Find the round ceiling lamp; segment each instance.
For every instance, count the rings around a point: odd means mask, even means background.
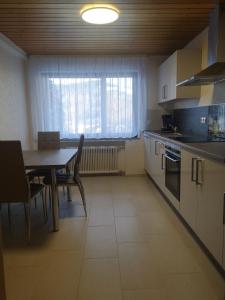
[[[119,17],[119,10],[113,6],[112,5],[100,4],[94,4],[92,5],[88,5],[83,8],[80,13],[83,20],[88,23],[101,25],[102,24],[108,24],[116,21]]]

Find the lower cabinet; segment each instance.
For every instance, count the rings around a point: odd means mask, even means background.
[[[180,211],[184,218],[190,226],[196,233],[211,253],[221,265],[223,260],[223,234],[224,226],[223,222],[224,216],[224,203],[225,181],[225,167],[217,162],[199,157],[187,151],[182,150],[181,169],[181,188]]]
[[[162,190],[164,190],[165,184],[165,180],[164,159],[164,151],[165,153],[164,145],[161,141],[150,136],[146,134],[144,137],[145,149],[145,169],[147,172]]]

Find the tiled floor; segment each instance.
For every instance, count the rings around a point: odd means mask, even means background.
[[[77,189],[73,191],[73,202],[68,203],[61,191],[61,211],[60,232],[52,233],[49,224],[44,225],[41,209],[33,209],[32,214],[33,225],[31,246],[27,246],[24,237],[24,220],[22,207],[13,207],[13,224],[9,228],[5,211],[3,215],[5,250],[6,279],[8,300],[166,300],[225,300],[225,283],[209,261],[171,210],[148,178],[144,177],[96,177],[83,179],[88,203],[88,219],[83,218],[83,210]]]

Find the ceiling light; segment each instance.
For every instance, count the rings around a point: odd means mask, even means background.
[[[94,4],[92,5],[88,5],[83,8],[80,13],[83,20],[86,22],[94,24],[106,24],[111,23],[117,20],[119,16],[119,10],[113,6],[112,5],[98,4]]]

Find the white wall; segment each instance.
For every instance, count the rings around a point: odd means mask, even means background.
[[[14,139],[21,140],[23,149],[29,149],[30,145],[30,138],[27,104],[26,81],[26,55],[9,40],[1,34],[0,37],[0,140],[12,140]]]
[[[162,126],[161,115],[165,112],[164,108],[158,105],[157,98],[158,67],[165,58],[165,56],[149,56],[148,73],[148,94],[147,117],[147,125],[146,129],[153,130],[159,130]],[[143,135],[140,139],[126,141],[125,147],[124,162],[124,167],[126,175],[139,175],[145,173],[144,168],[144,148]]]

